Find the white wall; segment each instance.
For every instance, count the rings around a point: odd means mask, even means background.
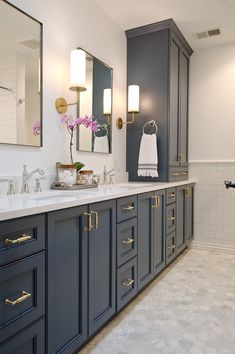
[[[198,50],[193,54],[191,62],[190,93],[189,136],[189,146],[190,176],[196,178],[197,182],[195,192],[195,241],[201,244],[207,244],[211,246],[218,245],[229,248],[235,248],[235,189],[225,190],[224,184],[224,180],[228,179],[235,180],[235,101],[234,97],[235,91],[235,43],[229,45],[205,49]]]
[[[193,54],[191,61],[190,86],[189,133],[189,157],[190,161],[225,160],[231,160],[235,161],[235,145],[234,141],[235,131],[235,58],[235,43],[230,45],[198,50]]]
[[[113,116],[117,117],[125,115],[126,69],[126,41],[124,32],[115,24],[90,0],[70,0],[69,2],[57,0],[42,0],[38,1],[24,0],[12,0],[11,2],[43,23],[44,27],[43,49],[44,53],[43,92],[43,148],[20,147],[0,145],[0,176],[21,174],[22,164],[27,164],[30,170],[37,167],[45,169],[47,173],[54,174],[56,161],[69,162],[69,152],[68,137],[65,128],[61,126],[59,117],[55,109],[54,104],[57,97],[63,96],[72,101],[75,99],[75,94],[69,90],[69,58],[70,50],[80,46],[113,68],[114,107]],[[125,172],[125,160],[126,156],[125,149],[125,130],[119,131],[115,128],[115,118],[113,124],[113,155],[107,155],[79,152],[74,154],[75,160],[83,161],[88,169],[93,169],[98,172],[102,170],[104,163],[109,167],[116,166]]]

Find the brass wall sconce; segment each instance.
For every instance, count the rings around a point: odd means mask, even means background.
[[[124,124],[133,124],[135,120],[135,114],[139,113],[139,86],[137,85],[129,85],[128,88],[128,113],[130,113],[132,114],[132,118],[129,122],[128,120],[124,121],[123,120],[122,118],[117,118],[116,123],[116,125],[118,129],[122,129]]]
[[[70,90],[74,91],[78,93],[78,100],[75,102],[71,103],[67,103],[66,99],[62,97],[57,98],[55,102],[55,106],[58,113],[60,114],[64,114],[67,112],[68,106],[74,105],[78,104],[79,100],[79,93],[86,90],[86,53],[81,49],[76,49],[71,51],[70,56]]]

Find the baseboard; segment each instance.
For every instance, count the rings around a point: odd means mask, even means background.
[[[195,249],[199,249],[215,251],[220,251],[228,253],[235,253],[235,247],[229,245],[215,244],[211,244],[199,242],[193,241],[191,245],[191,247]]]

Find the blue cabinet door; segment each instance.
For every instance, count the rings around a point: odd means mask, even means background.
[[[89,206],[89,213],[91,214],[92,222],[92,230],[89,234],[88,239],[88,243],[89,255],[88,253],[89,265],[88,287],[89,291],[89,308],[88,312],[89,324],[89,335],[91,335],[100,329],[115,313],[115,305],[116,299],[115,294],[116,272],[116,201],[111,200],[99,203],[94,203]]]
[[[177,187],[177,191],[176,200],[177,200],[176,205],[176,245],[177,251],[176,253],[178,254],[183,251],[186,247],[186,190],[187,190],[185,185]]]
[[[78,350],[78,349],[87,338],[87,232],[83,231],[87,220],[84,214],[87,210],[86,206],[73,208],[56,211],[48,214],[48,233],[47,238],[48,250],[47,254],[48,270],[48,301],[47,305],[48,313],[47,338],[48,344],[47,353],[52,354],[59,353],[70,354]]]
[[[160,273],[165,267],[165,190],[155,192],[155,202],[152,207],[153,217],[153,266],[154,276]]]
[[[154,193],[151,192],[138,195],[138,290],[140,290],[145,286],[152,280],[153,276],[153,212],[152,212],[155,201],[153,197]]]

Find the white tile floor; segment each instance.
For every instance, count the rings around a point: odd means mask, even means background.
[[[112,354],[122,354],[126,353],[135,354],[235,354],[235,254],[227,254],[222,252],[191,249],[181,256],[169,267],[135,300],[127,307],[99,334],[82,350],[79,354],[101,354],[105,353]]]

